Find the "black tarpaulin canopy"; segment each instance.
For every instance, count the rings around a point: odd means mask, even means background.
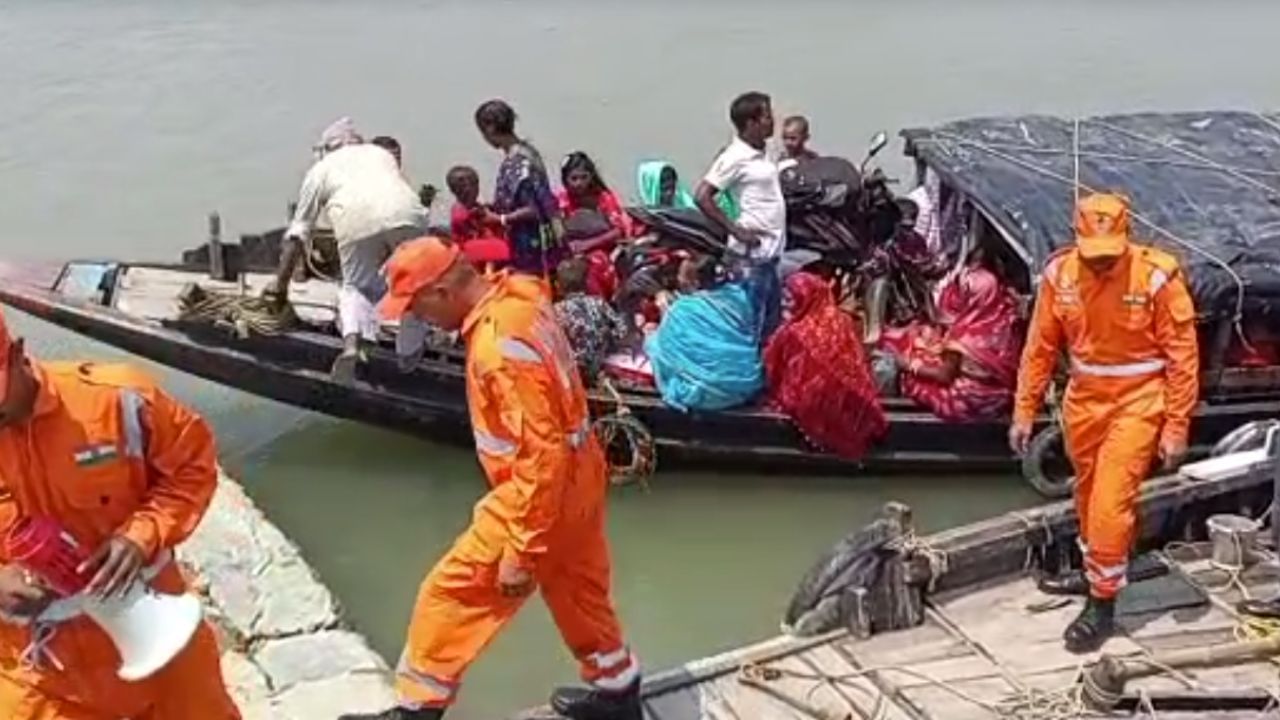
[[[1045,116],[967,119],[932,128],[903,130],[908,152],[932,167],[946,184],[968,197],[1025,250],[1036,273],[1053,251],[1073,241],[1071,228],[1074,178],[1078,175],[1081,192],[1111,191],[1125,193],[1132,201],[1134,238],[1175,253],[1186,268],[1201,317],[1233,317],[1238,312],[1280,314],[1280,115],[1246,112],[1207,112],[1108,116],[1076,120]]]

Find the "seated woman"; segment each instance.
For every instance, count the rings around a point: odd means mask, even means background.
[[[800,272],[788,276],[785,284],[784,310],[788,317],[771,338],[763,355],[770,402],[790,417],[813,445],[847,459],[859,460],[889,428],[862,346],[861,333],[853,318],[837,308],[829,283],[815,274]]]
[[[620,349],[627,336],[626,326],[615,310],[601,298],[586,293],[588,265],[583,258],[571,258],[562,262],[557,270],[557,294],[559,298],[554,307],[558,321],[573,350],[584,380],[588,384],[594,384],[606,357]]]
[[[940,326],[915,325],[897,346],[899,362],[905,367],[900,378],[901,393],[927,408],[943,420],[957,422],[1004,419],[1010,411],[1020,358],[1022,338],[1016,294],[1001,278],[986,251],[979,249],[970,262],[942,291],[939,297]]]
[[[693,197],[687,186],[680,182],[677,172],[670,163],[660,160],[642,162],[637,169],[637,183],[641,204],[647,208],[695,209],[696,205]],[[729,193],[719,193],[716,198],[717,203],[729,219],[736,220],[740,212]]]
[[[680,269],[681,284],[697,290],[675,297],[656,330],[646,341],[645,348],[654,373],[656,384],[665,403],[679,410],[721,410],[746,404],[755,398],[763,388],[763,370],[757,338],[757,310],[748,289],[738,282],[721,283],[718,270],[712,258],[685,260]]]
[[[631,236],[631,222],[617,197],[604,182],[591,158],[583,152],[576,151],[567,155],[561,166],[562,187],[557,196],[560,209],[566,220],[566,230],[571,250],[576,254],[584,254],[596,250],[611,251],[618,240]],[[580,215],[590,218],[590,222],[578,223],[584,226],[596,225],[595,230],[589,237],[573,237],[576,233],[568,226],[574,217]]]

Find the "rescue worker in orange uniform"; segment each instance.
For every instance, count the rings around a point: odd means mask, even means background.
[[[560,688],[550,698],[554,711],[575,720],[641,720],[639,664],[625,642],[610,597],[610,563],[605,531],[607,464],[592,429],[586,397],[573,356],[539,279],[506,274],[481,276],[455,246],[429,236],[402,245],[384,267],[389,290],[379,309],[392,319],[410,313],[446,330],[460,330],[466,344],[466,387],[477,452],[492,489],[477,503],[471,525],[429,574],[420,588],[396,678],[400,705],[379,715],[348,715],[346,719],[415,720],[440,718],[455,698],[464,671],[515,614],[535,587],[540,589],[563,638],[577,660],[588,687]]]
[[[1075,497],[1085,571],[1042,583],[1042,589],[1061,594],[1088,594],[1088,603],[1063,634],[1068,650],[1087,653],[1101,646],[1114,629],[1114,599],[1127,580],[1127,560],[1136,536],[1136,503],[1140,485],[1157,456],[1172,470],[1186,453],[1190,421],[1198,396],[1198,355],[1194,305],[1177,259],[1157,249],[1129,242],[1129,201],[1120,195],[1096,194],[1079,200],[1076,210],[1076,244],[1052,256],[1044,271],[1023,356],[1009,438],[1014,452],[1026,453],[1034,421],[1062,350],[1067,349],[1070,376],[1063,403],[1064,441],[1076,473]]]
[[[167,396],[142,374],[125,366],[41,363],[25,357],[22,341],[11,338],[0,316],[0,534],[23,516],[54,518],[81,546],[95,550],[80,572],[93,576],[86,590],[104,597],[127,591],[133,582],[149,582],[158,592],[180,594],[187,588],[169,551],[192,532],[208,506],[216,485],[215,445],[205,421]],[[51,624],[39,617],[55,598],[22,568],[8,562],[0,545],[0,717],[12,720],[237,720],[241,717],[223,685],[218,644],[211,628],[204,624],[183,651],[155,675],[134,684],[118,679],[119,656],[109,636],[84,615]]]

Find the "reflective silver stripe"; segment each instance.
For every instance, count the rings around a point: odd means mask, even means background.
[[[1134,377],[1153,373],[1162,370],[1165,366],[1165,361],[1161,359],[1155,359],[1129,363],[1107,365],[1087,363],[1072,357],[1071,366],[1073,371],[1082,374],[1103,377]]]
[[[582,447],[588,438],[591,431],[591,421],[588,416],[579,428],[567,435],[567,439],[570,446],[574,449],[578,449]]]
[[[501,338],[499,342],[499,352],[504,358],[518,361],[540,363],[544,360],[536,349],[529,344],[521,340],[513,338]]]
[[[1076,543],[1079,550],[1083,556],[1087,556],[1088,552],[1088,546],[1082,537],[1078,535],[1076,539]]]
[[[635,683],[639,677],[640,673],[639,663],[634,656],[628,653],[627,664],[624,670],[612,675],[598,677],[589,683],[599,689],[613,692],[625,690]]]
[[[1168,275],[1163,270],[1157,269],[1152,272],[1150,280],[1150,294],[1153,296],[1166,284],[1169,279]]]
[[[1121,564],[1109,566],[1098,566],[1086,565],[1086,576],[1092,581],[1108,580],[1123,576],[1127,573],[1127,563],[1121,563]]]
[[[491,455],[508,455],[514,453],[516,449],[516,444],[512,441],[497,437],[477,429],[473,432],[476,446],[479,451]]]
[[[630,659],[631,655],[629,650],[625,645],[612,653],[594,653],[587,658],[598,668],[603,669],[611,668]]]
[[[127,457],[140,458],[144,457],[144,439],[140,415],[143,403],[141,396],[135,391],[130,389],[125,389],[120,392],[120,403],[125,436],[125,452]]]
[[[452,700],[457,690],[457,685],[413,669],[409,664],[406,654],[402,652],[396,668],[396,674],[420,686],[429,692],[438,696],[442,702],[448,702]]]

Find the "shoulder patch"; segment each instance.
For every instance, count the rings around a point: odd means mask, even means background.
[[[1180,265],[1176,257],[1172,254],[1156,248],[1148,246],[1141,246],[1138,250],[1138,256],[1144,262],[1158,269],[1163,271],[1170,276],[1179,271]]]
[[[1046,261],[1042,275],[1043,277],[1054,285],[1058,284],[1059,274],[1068,263],[1074,252],[1074,248],[1070,247],[1064,247],[1053,252]]]

